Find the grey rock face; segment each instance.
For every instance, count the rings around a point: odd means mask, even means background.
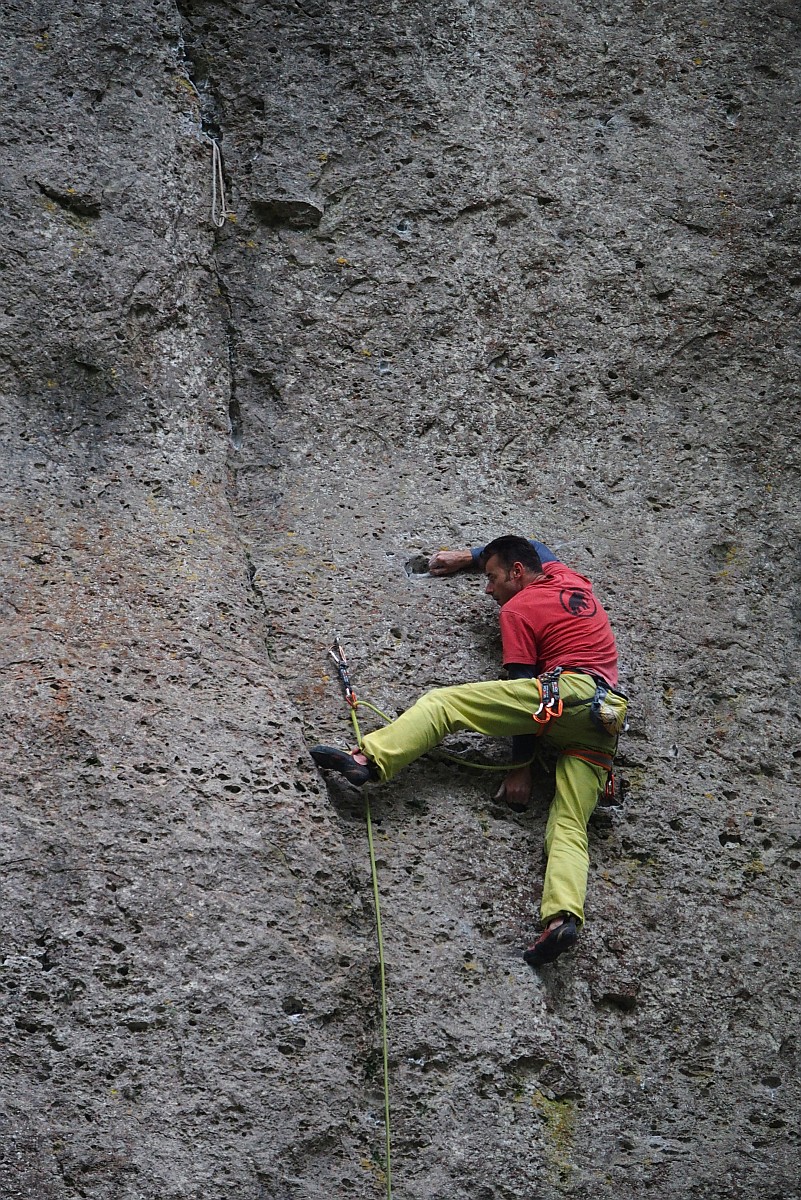
[[[498,674],[496,617],[475,576],[436,581],[422,571],[429,552],[513,531],[537,535],[593,580],[614,621],[634,719],[619,756],[627,798],[593,818],[588,921],[574,956],[535,974],[519,958],[536,927],[548,774],[529,813],[514,815],[492,799],[498,780],[428,757],[372,798],[388,967],[394,1194],[410,1198],[612,1197],[789,1198],[798,1192],[798,393],[798,13],[794,4],[472,4],[57,3],[6,6],[2,67],[5,131],[0,437],[5,498],[2,1016],[0,1197],[109,1200],[316,1200],[384,1194],[381,1059],[372,899],[361,800],[318,777],[305,746],[353,736],[325,652],[336,630],[349,650],[358,694],[395,713],[427,687]],[[221,146],[229,218],[218,232],[211,223],[211,137]],[[458,751],[504,753],[463,735]]]

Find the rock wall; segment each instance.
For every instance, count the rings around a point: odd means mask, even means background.
[[[372,797],[388,965],[394,1195],[412,1200],[641,1196],[788,1200],[798,1192],[798,582],[799,10],[790,0],[734,5],[577,0],[376,4],[55,0],[6,6],[1,78],[6,119],[0,363],[5,555],[3,897],[0,1196],[40,1200],[314,1200],[385,1195],[376,949],[362,800],[319,779],[305,744],[350,736],[325,650],[341,632],[363,696],[396,712],[427,687],[497,674],[496,617],[475,576],[435,581],[420,572],[423,555],[511,531],[535,534],[593,579],[616,627],[634,720],[620,755],[627,797],[593,818],[588,922],[576,954],[536,974],[519,957],[536,926],[548,777],[531,812],[516,816],[495,801],[491,779],[429,757]],[[211,136],[221,145],[228,218],[211,224]],[[454,744],[476,755],[488,748],[468,735]]]

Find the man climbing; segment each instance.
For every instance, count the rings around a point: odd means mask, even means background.
[[[626,698],[614,690],[618,682],[616,645],[607,616],[593,594],[590,581],[564,565],[541,544],[513,536],[497,538],[482,549],[439,552],[430,561],[431,574],[445,575],[477,563],[487,575],[486,592],[498,602],[504,666],[509,679],[435,689],[425,694],[397,720],[363,738],[363,749],[347,752],[328,746],[315,746],[311,752],[319,767],[336,771],[356,785],[390,778],[452,732],[468,729],[493,737],[512,736],[516,765],[506,777],[500,791],[513,808],[525,807],[530,799],[530,762],[537,737],[557,751],[555,794],[550,806],[545,836],[547,862],[541,906],[542,934],[523,954],[533,967],[549,963],[574,945],[583,919],[588,870],[587,823],[610,774],[618,736],[625,724]]]

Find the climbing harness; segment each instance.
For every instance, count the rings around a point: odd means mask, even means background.
[[[211,218],[212,224],[218,228],[222,228],[229,216],[233,215],[226,204],[221,152],[217,141],[209,135],[205,134],[206,139],[210,142],[212,150],[212,185]]]
[[[392,1200],[391,1177],[391,1135],[390,1112],[386,975],[377,872],[369,798],[365,794],[366,822],[376,923],[376,929],[378,948],[381,1009],[385,1139],[385,1175],[387,1200]],[[358,745],[362,747],[362,737],[356,712],[360,702],[372,709],[385,719],[389,720],[369,703],[358,701],[350,680],[347,658],[339,638],[336,634],[328,654],[335,665],[345,700],[348,706]]]
[[[535,722],[545,726],[551,719],[561,717],[563,710],[563,703],[559,693],[559,678],[562,672],[562,668],[558,667],[538,677],[538,682],[540,686],[541,701],[539,707],[532,715]]]
[[[580,701],[579,704],[590,704],[590,717],[599,731],[615,739],[629,727],[626,717],[628,697],[612,688],[600,677],[579,668],[558,667],[538,677],[541,691],[541,702],[533,717],[534,721],[543,726],[563,714],[564,704],[559,692],[559,678],[564,673],[587,674],[596,683],[596,689],[591,701]],[[613,803],[617,798],[618,790],[613,767],[614,756],[601,751],[568,748],[561,750],[561,754],[579,759],[606,771],[607,777],[604,787],[604,797],[607,803]]]

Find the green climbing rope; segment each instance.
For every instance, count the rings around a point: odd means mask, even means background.
[[[391,1131],[390,1114],[387,997],[385,963],[377,872],[369,797],[366,796],[366,821],[374,902],[379,960],[380,999],[381,1009],[382,1045],[384,1096],[385,1152],[385,1175],[387,1200],[392,1199],[391,1172]],[[349,708],[358,746],[362,746],[362,738],[356,711],[357,701]]]
[[[387,1200],[392,1200],[391,1165],[391,1138],[386,974],[377,869],[369,797],[365,793],[365,808],[378,948],[382,1039],[385,1139],[385,1176]],[[329,654],[335,664],[349,709],[357,744],[361,750],[363,743],[357,712],[358,707],[366,707],[388,724],[394,719],[369,702],[357,699],[350,682],[347,660],[338,637],[335,636],[333,645]],[[514,767],[529,764],[480,764],[440,750],[440,757],[472,769],[507,772]]]

